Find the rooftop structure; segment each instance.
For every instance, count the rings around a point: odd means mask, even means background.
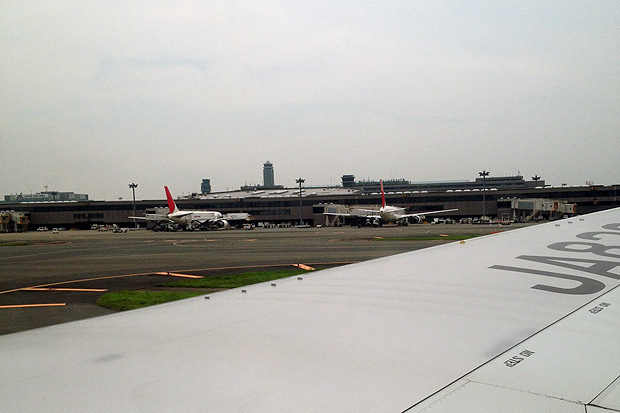
[[[262,187],[244,187],[240,190],[213,193],[197,197],[202,200],[235,199],[260,198],[282,198],[299,197],[299,188],[286,188],[281,186],[269,189]],[[356,194],[361,192],[355,189],[338,187],[309,187],[302,189],[302,196],[335,196]]]
[[[61,201],[84,201],[88,200],[88,194],[77,194],[73,192],[47,191],[33,194],[23,194],[23,193],[7,195],[4,196],[4,202],[38,202]]]
[[[402,179],[398,179],[382,180],[386,190],[399,191],[435,191],[477,189],[487,188],[508,189],[533,189],[539,187],[546,187],[545,181],[538,178],[527,182],[522,175],[516,175],[514,176],[477,178],[473,181],[458,180],[454,181],[422,182],[412,182]],[[353,175],[342,175],[343,186],[360,190],[366,193],[380,190],[380,181],[355,181]]]
[[[246,185],[241,187],[241,191],[254,191],[258,190],[281,189],[285,188],[281,185],[275,185],[275,182],[273,164],[268,160],[263,167],[263,185]]]

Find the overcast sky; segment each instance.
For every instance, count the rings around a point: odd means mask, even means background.
[[[549,184],[620,184],[620,0],[576,1],[254,1],[0,1],[0,195],[54,190],[87,193],[91,199],[131,198],[130,182],[138,183],[136,194],[139,199],[163,199],[163,184],[176,195],[199,190],[202,178],[210,178],[214,191],[239,188],[243,184],[262,184],[262,166],[268,160],[274,164],[276,185],[295,186],[295,178],[305,177],[307,185],[340,184],[342,174],[354,174],[357,179],[403,178],[412,181],[474,180],[484,168],[493,176],[540,175]]]

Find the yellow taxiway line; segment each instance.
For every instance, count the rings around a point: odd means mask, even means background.
[[[22,288],[21,291],[56,291],[79,292],[104,292],[109,290],[107,289],[99,289],[77,288],[61,288],[41,287],[30,287],[26,288]]]
[[[299,268],[303,270],[309,271],[313,271],[316,269],[312,267],[304,264],[293,264],[294,266]]]
[[[64,306],[67,304],[65,303],[51,303],[49,304],[33,304],[13,305],[6,305],[0,306],[0,309],[18,308],[22,308],[43,307],[47,307]]]
[[[204,278],[203,276],[192,275],[188,274],[175,273],[169,272],[157,272],[153,274],[159,275],[163,275],[176,277],[187,278],[197,279]]]

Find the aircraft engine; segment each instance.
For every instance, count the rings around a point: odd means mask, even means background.
[[[216,224],[218,228],[222,229],[227,228],[230,226],[227,220],[222,219],[217,221],[216,220]]]
[[[410,218],[410,222],[417,224],[422,222],[424,218],[423,216],[413,216],[411,217]]]

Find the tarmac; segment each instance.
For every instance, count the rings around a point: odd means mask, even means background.
[[[514,224],[509,226],[457,224],[418,224],[405,227],[359,228],[348,227],[324,228],[285,228],[246,230],[171,232],[155,232],[140,230],[121,233],[86,231],[35,232],[0,234],[0,335],[108,314],[112,311],[94,304],[98,297],[107,292],[131,289],[143,289],[187,275],[209,276],[275,267],[291,267],[302,264],[318,269],[373,259],[451,242],[442,238],[448,235],[476,234],[481,235],[515,229],[529,224]],[[401,238],[435,236],[439,240],[413,240]]]

